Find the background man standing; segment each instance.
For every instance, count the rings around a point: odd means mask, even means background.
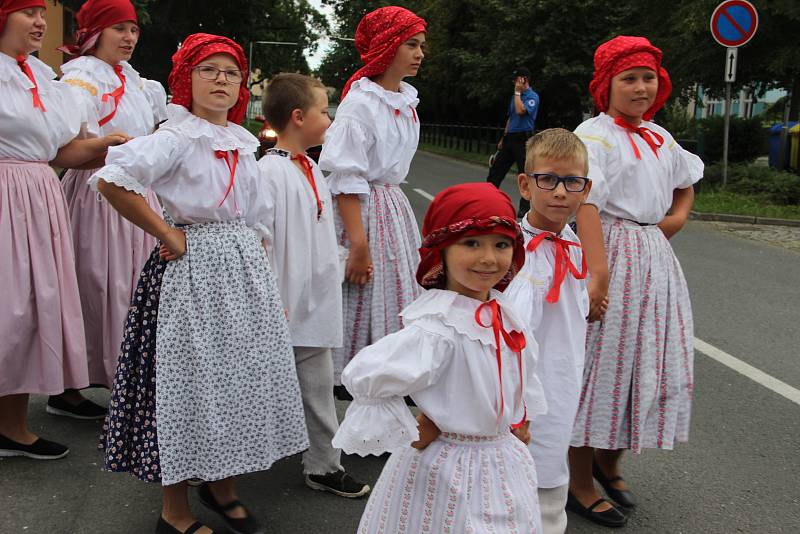
[[[525,155],[525,142],[533,135],[535,127],[535,121],[539,106],[539,95],[530,88],[530,71],[524,67],[519,67],[513,73],[514,94],[511,99],[508,111],[508,116],[503,135],[497,146],[498,151],[490,168],[487,181],[499,188],[512,164],[516,163],[518,173],[524,173]],[[530,206],[527,200],[521,198],[520,202],[518,216],[522,217],[526,214]]]

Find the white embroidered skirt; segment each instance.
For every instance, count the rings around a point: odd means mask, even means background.
[[[669,242],[657,226],[642,226],[621,219],[603,220],[610,273],[609,306],[603,321],[590,324],[587,333],[586,358],[580,402],[572,437],[571,446],[589,446],[604,449],[630,449],[637,453],[643,448],[673,449],[674,443],[688,441],[693,383],[693,322],[688,288],[680,265]]]
[[[87,182],[95,170],[70,170],[65,173],[61,183],[69,208],[75,255],[75,261],[83,315],[90,383],[110,387],[114,379],[124,326],[133,291],[145,262],[156,244],[156,239],[124,218],[94,191],[90,187]],[[148,192],[147,202],[158,214],[162,212],[154,193]]]
[[[510,433],[494,437],[479,437],[444,433],[422,452],[409,447],[396,452],[389,458],[369,499],[358,529],[358,534],[529,534],[542,533],[534,462],[526,446]]]
[[[289,332],[276,284],[259,237],[241,222],[218,222],[185,226],[188,250],[182,258],[168,263],[162,279],[156,339],[156,413],[162,484],[167,485],[194,477],[210,481],[267,469],[277,460],[308,448],[307,433]]]
[[[343,310],[344,326],[343,347],[333,350],[335,384],[340,384],[341,372],[347,364],[361,349],[402,328],[400,312],[422,293],[421,287],[417,284],[415,276],[419,260],[420,235],[416,220],[408,199],[399,186],[375,183],[371,183],[369,201],[361,203],[362,219],[367,236],[373,267],[372,279],[364,285],[351,284],[345,281],[343,285]],[[350,244],[343,230],[340,214],[337,209],[335,219],[340,244],[349,250]]]

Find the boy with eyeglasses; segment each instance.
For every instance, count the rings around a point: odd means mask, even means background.
[[[505,292],[517,309],[539,347],[540,356],[537,369],[547,399],[548,413],[534,418],[531,422],[531,440],[529,447],[536,463],[543,530],[544,534],[564,534],[567,520],[565,510],[569,484],[567,457],[574,419],[578,404],[584,364],[584,346],[589,305],[585,280],[587,268],[577,236],[567,223],[587,197],[592,184],[588,177],[588,154],[583,142],[573,133],[559,128],[540,131],[527,142],[525,173],[519,174],[518,183],[522,197],[530,202],[532,208],[520,221],[526,244],[526,262]]]

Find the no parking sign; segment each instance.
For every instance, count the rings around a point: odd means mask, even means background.
[[[749,2],[745,0],[726,0],[716,7],[712,15],[710,24],[713,37],[721,45],[732,48],[744,45],[754,36],[758,26],[758,16],[755,7]]]

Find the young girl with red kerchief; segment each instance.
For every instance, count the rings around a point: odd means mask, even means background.
[[[228,38],[198,33],[187,37],[174,56],[169,82],[173,100],[167,108],[168,120],[153,134],[132,140],[124,150],[110,151],[105,165],[90,180],[118,212],[164,243],[154,250],[141,273],[128,317],[104,435],[105,467],[112,471],[128,472],[145,481],[160,481],[164,488],[163,508],[157,524],[156,533],[210,532],[195,521],[187,502],[187,479],[197,478],[208,482],[199,487],[201,502],[218,513],[234,531],[244,533],[263,532],[257,521],[236,498],[234,476],[267,469],[277,460],[309,447],[288,326],[263,245],[268,198],[255,159],[259,141],[240,125],[250,95],[246,88],[247,63],[240,46]],[[145,201],[148,189],[157,193],[173,226],[164,221]]]
[[[365,65],[352,76],[344,87],[335,120],[327,133],[319,163],[323,170],[330,171],[329,186],[337,204],[336,225],[341,244],[348,249],[343,290],[344,346],[333,351],[335,380],[338,385],[343,367],[362,348],[401,328],[400,312],[419,295],[420,289],[413,277],[419,257],[419,230],[409,201],[399,186],[405,179],[418,144],[420,124],[416,111],[418,101],[416,89],[401,80],[418,72],[423,56],[426,21],[406,9],[391,6],[374,10],[361,20],[356,30],[355,44]]]
[[[523,265],[525,252],[513,205],[506,194],[487,183],[468,183],[447,188],[436,196],[426,213],[423,228],[422,258],[415,277],[427,290],[401,313],[405,327],[359,352],[343,371],[342,381],[354,398],[332,444],[348,453],[364,455],[393,451],[372,493],[358,529],[359,534],[398,533],[541,532],[535,464],[524,442],[529,442],[528,420],[547,411],[542,387],[535,375],[535,341],[523,334],[523,324],[500,292]],[[420,428],[402,398],[409,394],[426,417],[420,417]],[[432,440],[419,431],[429,431],[434,424]]]
[[[62,182],[70,213],[87,348],[90,384],[110,387],[113,381],[128,308],[138,275],[156,242],[154,238],[122,217],[89,187],[88,180],[95,170],[71,170],[65,173]],[[62,81],[77,88],[86,103],[97,115],[102,133],[123,132],[133,138],[153,133],[157,124],[166,118],[166,93],[160,83],[141,78],[128,62],[139,39],[138,17],[130,0],[88,0],[77,13],[78,30],[75,45],[62,47],[63,51],[78,57],[62,65]],[[49,398],[47,412],[83,419],[104,417],[106,410],[90,403],[73,406],[62,396]],[[155,193],[148,192],[147,201],[154,210],[161,211]]]
[[[662,52],[643,37],[619,36],[599,46],[594,57],[595,73],[589,88],[600,114],[575,129],[589,151],[589,176],[594,184],[585,205],[578,210],[578,229],[590,269],[591,320],[605,295],[604,286],[608,284],[608,308],[602,321],[589,324],[583,386],[570,449],[571,493],[568,507],[598,522],[608,519],[618,527],[622,517],[601,499],[592,483],[593,474],[616,504],[627,510],[636,504],[621,475],[620,461],[626,449],[638,454],[644,448],[672,449],[675,443],[687,441],[693,383],[693,326],[688,287],[668,239],[683,227],[693,203],[693,184],[703,177],[702,160],[682,148],[665,129],[650,121],[655,113],[664,105],[671,91],[669,76],[661,64]]]

